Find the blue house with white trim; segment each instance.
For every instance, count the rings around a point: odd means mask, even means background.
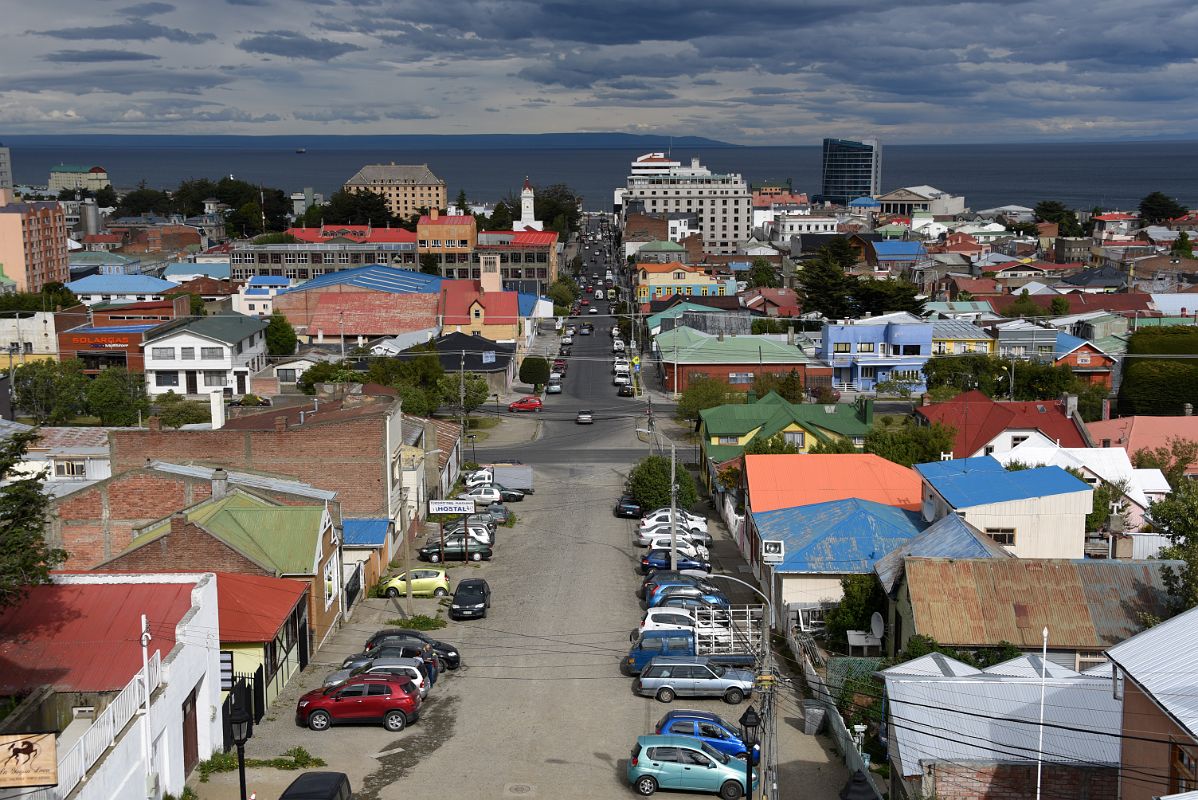
[[[825,323],[822,330],[821,341],[817,352],[819,359],[833,366],[833,388],[853,391],[874,392],[879,382],[895,380],[912,381],[910,388],[913,393],[927,391],[923,369],[932,353],[933,324],[907,312],[894,312],[874,317]]]

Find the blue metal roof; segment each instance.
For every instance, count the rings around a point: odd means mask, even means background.
[[[895,548],[904,544],[926,527],[918,513],[871,501],[852,498],[848,499],[755,513],[753,518],[761,539],[785,541],[785,561],[773,568],[780,573],[864,574],[872,570],[875,563]]]
[[[139,333],[144,332],[156,327],[163,323],[157,322],[156,323],[114,326],[97,326],[85,325],[70,329],[71,333]]]
[[[926,255],[925,249],[920,242],[897,240],[886,240],[872,243],[879,259],[887,259],[910,258]]]
[[[319,276],[299,285],[283,290],[280,294],[327,288],[325,287],[348,284],[361,288],[397,294],[417,293],[422,294],[439,294],[442,281],[442,277],[383,265],[374,264],[340,271]]]
[[[957,514],[949,514],[898,548],[892,551],[875,564],[874,570],[887,593],[891,593],[903,573],[903,558],[914,557],[969,559],[988,558],[1013,558],[1010,552],[974,527]]]
[[[751,269],[751,263],[746,261],[738,261],[736,262],[729,262],[728,266],[730,270],[734,272],[747,271]]]
[[[260,275],[251,277],[248,282],[249,286],[285,287],[289,285],[290,281],[287,277],[279,276]]]
[[[992,457],[984,456],[914,465],[917,471],[954,509],[1091,490],[1090,486],[1057,466],[1049,466],[1008,472]]]
[[[364,519],[342,519],[344,545],[375,546],[384,544],[387,536],[390,524],[389,520],[385,518],[368,518]]]
[[[228,261],[222,262],[203,262],[199,263],[185,262],[179,262],[168,265],[163,274],[168,278],[177,275],[204,275],[214,279],[223,280],[230,278],[230,265]]]
[[[848,203],[848,207],[880,207],[881,202],[871,197],[861,197],[853,200]]]
[[[93,275],[65,284],[66,288],[78,295],[105,294],[156,294],[178,287],[177,283],[149,276],[121,274],[101,275]]]
[[[1078,348],[1089,342],[1085,339],[1062,332],[1058,332],[1056,339],[1054,351],[1054,357],[1057,359],[1063,358]]]
[[[270,289],[266,287],[252,287],[246,289],[244,293],[248,296],[270,296]]]
[[[539,299],[538,295],[531,293],[518,292],[518,312],[520,317],[529,317],[534,313],[536,305]]]

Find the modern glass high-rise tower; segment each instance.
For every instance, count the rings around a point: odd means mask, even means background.
[[[823,139],[822,193],[818,199],[842,205],[860,197],[877,195],[880,191],[881,159],[881,145],[875,138],[860,141],[839,139]]]

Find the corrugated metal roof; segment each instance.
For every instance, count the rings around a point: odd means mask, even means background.
[[[872,454],[816,454],[746,455],[746,478],[749,489],[749,501],[754,512],[762,512],[850,498],[860,498],[918,511],[922,501],[922,485],[918,475],[912,470]]]
[[[956,514],[948,514],[904,545],[892,551],[875,564],[875,571],[885,591],[891,594],[904,572],[904,559],[909,557],[970,558],[1015,558],[1010,552]]]
[[[1045,677],[1056,678],[1065,678],[1078,677],[1081,673],[1048,660],[1043,659],[1041,655],[1028,653],[1019,656],[984,669],[985,674],[1030,678],[1039,678],[1043,670]]]
[[[65,284],[66,288],[78,295],[105,294],[115,295],[134,294],[158,294],[177,287],[178,283],[144,275],[114,274],[107,275],[92,275]]]
[[[908,679],[886,676],[887,694],[894,725],[894,743],[904,777],[922,774],[921,763],[972,761],[986,763],[1035,761],[1038,749],[1041,680],[987,676],[939,679]],[[1043,752],[1045,762],[1118,765],[1120,761],[1120,735],[1122,728],[1122,702],[1112,696],[1109,686],[1103,681],[1080,677],[1069,679],[1050,679],[1045,682]]]
[[[390,520],[384,519],[342,519],[344,545],[349,546],[355,545],[362,546],[376,546],[384,544],[390,527]]]
[[[334,501],[337,495],[335,491],[321,489],[299,481],[259,474],[234,471],[227,471],[229,485],[234,485],[280,492],[327,501]],[[176,464],[154,460],[148,466],[152,469],[173,474],[211,480],[215,468],[192,464]]]
[[[932,322],[933,328],[933,339],[958,340],[989,340],[993,338],[983,329],[969,322],[961,320],[936,320]]]
[[[969,665],[940,653],[931,653],[880,671],[882,676],[896,676],[913,677],[917,676],[940,677],[960,677],[981,674],[981,671]]]
[[[264,330],[269,325],[269,320],[258,317],[251,317],[238,314],[215,316],[192,317],[175,320],[164,324],[150,336],[146,336],[146,342],[158,341],[167,337],[185,333],[221,342],[230,345],[234,345]]]
[[[1161,573],[1164,567],[1178,562],[1153,561],[1014,559],[970,559],[906,558],[904,567],[914,624],[913,633],[929,636],[945,646],[988,646],[1007,641],[1021,648],[1040,648],[1044,626],[1049,628],[1049,649],[1103,649],[1143,630],[1142,614],[1166,615],[1167,598]]]
[[[306,581],[235,573],[219,572],[217,577],[220,635],[220,643],[267,642],[274,640],[280,629],[311,585]]]
[[[782,540],[785,544],[785,559],[773,568],[778,573],[862,574],[870,571],[876,561],[917,534],[925,525],[917,513],[874,502],[854,498],[799,507],[753,513],[753,519],[761,539]]]
[[[1191,609],[1108,649],[1106,654],[1181,726],[1193,736],[1198,734],[1198,693],[1193,689],[1198,683],[1198,661],[1195,657],[1195,647],[1198,642],[1198,609]]]
[[[969,508],[974,506],[1094,490],[1056,465],[1009,472],[995,459],[988,456],[920,464],[914,465],[915,470],[955,509]]]
[[[332,286],[348,284],[365,289],[398,294],[416,293],[423,294],[439,294],[442,281],[441,277],[389,266],[374,264],[325,274],[311,279],[299,285],[279,291],[279,295],[322,289]]]
[[[721,340],[719,336],[700,332],[686,326],[681,326],[657,335],[655,341],[659,356],[663,362],[689,364],[809,364],[815,360],[796,346],[758,335],[727,335]]]

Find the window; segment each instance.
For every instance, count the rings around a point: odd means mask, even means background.
[[[1080,354],[1077,356],[1076,363],[1079,365],[1087,365],[1091,363],[1090,355],[1086,354]]]
[[[805,432],[801,431],[797,431],[795,432],[784,432],[783,435],[784,440],[787,444],[791,444],[800,449],[802,449],[805,445]]]
[[[282,383],[295,383],[297,379],[297,369],[279,369],[275,371],[277,379]]]
[[[835,343],[833,352],[838,353],[850,353],[851,344],[846,342],[847,343]]]
[[[738,437],[734,436],[719,436],[718,439],[718,444],[723,445],[737,445],[739,442]]]
[[[84,477],[86,472],[85,467],[85,463],[81,461],[64,461],[60,462],[56,461],[54,465],[54,473],[56,477]]]
[[[1030,437],[1027,435],[1016,435],[1011,438],[1012,443],[1012,447],[1017,446],[1025,441]]]
[[[175,349],[172,347],[151,347],[151,355],[154,360],[174,360]]]
[[[347,686],[337,695],[342,698],[353,697],[358,697],[365,696],[367,685],[363,684],[352,684],[354,685]]]
[[[223,355],[223,348],[217,347],[202,347],[200,355],[202,359],[208,360],[209,359],[221,359]]]
[[[1077,652],[1077,670],[1078,672],[1109,663],[1108,660],[1101,651],[1092,651],[1088,652],[1082,651]]]
[[[862,342],[857,344],[857,352],[862,353],[871,353],[875,352],[875,343],[869,342]]]
[[[986,445],[984,448],[984,455],[992,455],[995,449],[995,445]]]
[[[860,369],[860,377],[863,379],[867,379],[871,380],[876,378],[876,367],[872,366],[862,366]]]
[[[1198,788],[1198,748],[1174,742],[1170,744],[1170,793],[1176,793],[1190,791]]]
[[[161,372],[155,372],[155,385],[158,387],[177,387],[179,384],[179,373],[173,371]]]
[[[901,345],[901,349],[900,351],[901,355],[920,355],[920,345],[916,344],[914,345]]]
[[[226,384],[226,373],[222,371],[204,370],[203,374],[205,387],[224,387]]]
[[[323,573],[324,597],[326,610],[332,604],[339,594],[339,582],[335,567],[336,565],[336,559],[331,558],[325,563]],[[460,549],[463,545],[460,539],[455,545]],[[451,542],[447,537],[446,546],[452,546]]]
[[[1015,545],[1015,528],[986,528],[985,532],[992,540],[1001,545],[1011,547]]]
[[[179,358],[181,360],[195,360],[195,347],[181,347]]]
[[[651,761],[675,763],[680,761],[678,749],[674,747],[657,747],[650,748],[648,756]]]
[[[729,383],[735,385],[751,384],[755,374],[751,372],[745,373],[729,373]]]

